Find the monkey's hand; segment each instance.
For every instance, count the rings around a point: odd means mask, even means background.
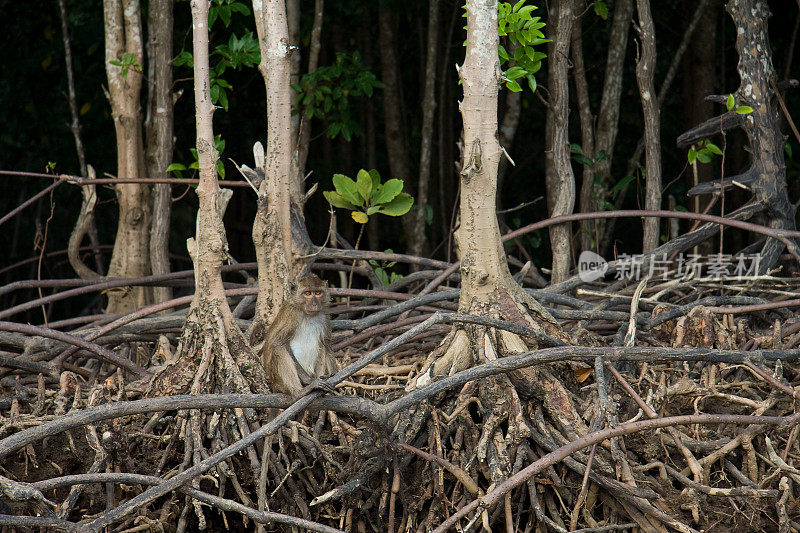
[[[325,393],[335,393],[335,388],[331,385],[323,378],[317,378],[308,385],[302,389],[299,395],[304,396],[309,393],[313,391],[321,391]]]

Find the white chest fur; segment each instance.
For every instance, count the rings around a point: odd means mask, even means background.
[[[304,317],[290,342],[290,347],[295,358],[300,365],[309,375],[313,376],[315,368],[316,360],[325,331],[325,320],[323,315],[317,315],[316,317],[310,318]]]

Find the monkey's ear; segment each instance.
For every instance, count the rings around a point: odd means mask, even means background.
[[[289,293],[291,294],[295,292],[297,288],[297,282],[295,281],[289,281],[288,286]]]

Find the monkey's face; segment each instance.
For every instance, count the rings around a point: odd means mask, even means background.
[[[322,289],[316,288],[313,289],[309,288],[303,290],[301,294],[303,301],[303,309],[306,314],[310,316],[313,316],[321,312],[325,305],[325,293]]]

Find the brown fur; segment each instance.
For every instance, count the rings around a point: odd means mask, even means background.
[[[329,316],[325,312],[329,305],[329,291],[326,283],[314,274],[301,278],[289,298],[282,305],[275,319],[266,332],[262,353],[262,363],[267,373],[273,391],[298,396],[304,387],[320,376],[332,374],[337,371],[336,361],[330,349],[330,339],[331,333]],[[302,345],[314,347],[315,353],[308,353],[313,370],[311,373],[304,370],[293,352],[291,345],[293,339]],[[298,329],[302,330],[300,336],[295,340]]]

